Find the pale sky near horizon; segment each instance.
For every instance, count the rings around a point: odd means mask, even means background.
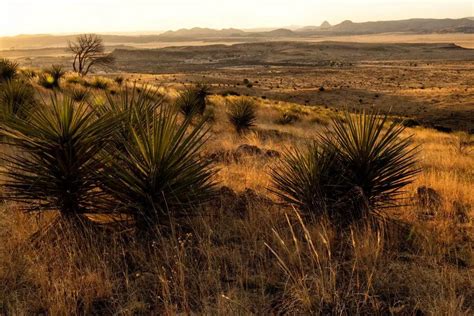
[[[24,34],[56,34],[90,32],[107,32],[114,33],[156,31],[194,27],[227,28],[249,28],[318,25],[325,20],[335,24],[347,19],[356,22],[413,18],[457,18],[474,16],[474,0],[351,0],[188,0],[12,0],[0,0],[2,11],[6,9],[0,20],[0,36]]]

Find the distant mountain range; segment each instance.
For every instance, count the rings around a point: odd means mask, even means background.
[[[332,25],[326,21],[319,26],[308,26],[292,30],[284,28],[280,29],[257,31],[246,31],[233,28],[217,30],[208,28],[181,29],[176,31],[169,31],[155,35],[103,35],[104,42],[108,45],[127,44],[140,44],[156,42],[183,41],[209,41],[225,39],[235,39],[235,41],[246,41],[254,39],[277,38],[293,38],[313,36],[356,35],[400,32],[401,33],[474,33],[474,17],[459,19],[413,19],[393,21],[383,21],[356,23],[348,20],[336,25]],[[68,41],[74,39],[75,35],[63,35],[59,36],[47,35],[21,35],[12,37],[0,37],[0,49],[19,49],[47,47],[64,47]]]

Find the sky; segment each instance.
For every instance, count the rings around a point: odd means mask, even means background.
[[[304,0],[0,0],[0,7],[3,12],[0,22],[0,36],[6,36],[22,34],[60,34],[90,32],[103,33],[119,33],[170,30],[195,27],[226,28],[253,28],[318,25],[327,19],[332,25],[348,19],[357,22],[414,18],[457,18],[474,16],[474,0]]]

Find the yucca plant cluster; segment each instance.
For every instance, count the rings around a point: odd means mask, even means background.
[[[150,88],[132,89],[125,87],[118,96],[107,95],[105,104],[97,106],[55,94],[32,111],[27,117],[11,116],[2,121],[0,132],[5,139],[6,144],[16,149],[14,153],[4,158],[5,170],[1,171],[7,179],[4,185],[4,198],[16,202],[27,212],[58,211],[63,219],[84,221],[87,215],[101,213],[126,215],[135,222],[138,233],[148,233],[157,226],[166,225],[170,218],[191,215],[199,209],[199,205],[209,199],[214,191],[212,177],[214,170],[205,162],[200,159],[199,151],[208,136],[205,119],[191,126],[189,120],[180,118],[174,108],[165,104],[163,96],[159,95]]]
[[[272,170],[274,186],[272,190],[281,198],[288,203],[296,206],[308,216],[319,216],[326,214],[338,223],[346,224],[365,217],[370,214],[380,214],[381,209],[392,206],[400,196],[404,187],[411,182],[419,171],[415,157],[417,149],[413,147],[411,137],[401,137],[405,127],[395,122],[389,123],[386,116],[381,117],[374,113],[368,114],[364,113],[354,116],[346,113],[344,117],[333,119],[333,128],[322,135],[320,141],[305,148],[288,151],[283,157],[280,165]]]
[[[204,113],[208,88],[202,86],[183,92],[181,100],[192,94],[192,111],[169,104],[165,96],[150,87],[129,87],[125,85],[119,93],[104,92],[93,100],[87,97],[87,91],[74,91],[68,96],[54,92],[49,100],[36,105],[32,87],[22,82],[9,79],[1,86],[0,97],[2,112],[0,131],[2,141],[15,149],[13,154],[2,158],[5,166],[1,172],[6,179],[4,186],[4,198],[19,203],[24,210],[30,212],[56,211],[68,221],[86,220],[89,215],[98,213],[115,214],[132,220],[139,234],[148,236],[158,227],[169,225],[170,220],[195,215],[201,210],[201,205],[212,198],[215,193],[214,170],[208,160],[202,159],[200,152],[208,137],[209,129],[206,116],[194,115]],[[405,128],[379,115],[362,113],[334,119],[332,126],[315,142],[306,147],[287,151],[277,166],[272,169],[273,185],[271,189],[286,203],[296,206],[302,213],[311,217],[327,214],[336,223],[350,223],[391,205],[398,199],[402,190],[417,173],[415,154],[410,138],[401,136]],[[245,99],[239,99],[230,104],[228,117],[237,132],[241,134],[253,127],[257,116],[255,104]]]

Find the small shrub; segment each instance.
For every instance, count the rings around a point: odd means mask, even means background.
[[[45,70],[40,78],[39,84],[46,88],[51,89],[60,88],[60,82],[63,77],[64,77],[65,73],[61,65],[52,65],[51,67]]]
[[[53,89],[57,86],[55,82],[54,83],[54,79],[50,74],[46,73],[41,73],[38,77],[38,84],[47,89]]]
[[[35,97],[35,92],[33,88],[30,84],[24,82],[18,81],[8,81],[0,87],[0,111],[1,117],[6,118],[12,115],[22,117],[26,117],[31,109],[35,106],[36,102]]]
[[[230,104],[230,108],[227,114],[230,122],[234,127],[237,133],[241,134],[247,131],[255,125],[256,119],[256,112],[255,105],[252,101],[245,99],[241,99],[237,101]]]
[[[5,58],[1,58],[3,59],[0,59],[0,83],[8,81],[10,81],[16,78],[18,71],[19,64],[13,61],[9,60]]]
[[[76,75],[74,75],[69,77],[65,80],[69,83],[72,84],[84,84],[84,79],[83,79],[80,77]]]
[[[206,109],[206,99],[209,92],[209,88],[204,85],[198,85],[195,87],[189,88],[181,92],[176,102],[176,106],[183,115],[188,118],[196,114],[202,115]]]
[[[22,68],[21,73],[26,79],[33,79],[37,77],[37,72],[35,70],[31,69],[23,69]]]
[[[474,146],[474,138],[471,134],[464,132],[457,132],[453,137],[452,141],[452,145],[458,154],[465,155],[469,154],[471,151],[471,147]]]
[[[296,115],[288,112],[284,112],[275,122],[276,124],[285,125],[292,124],[298,121],[299,119],[300,118]]]
[[[85,81],[84,85],[87,87],[89,87],[100,90],[107,90],[109,86],[109,82],[106,80],[100,77],[96,77],[91,81]]]
[[[118,76],[114,78],[115,83],[120,86],[123,84],[124,78],[122,76]]]

